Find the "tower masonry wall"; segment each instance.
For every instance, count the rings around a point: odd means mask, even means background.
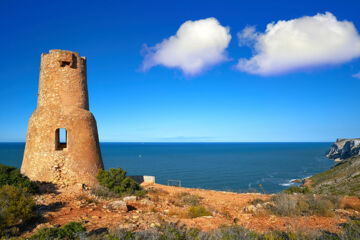
[[[60,105],[64,107],[74,107],[83,108],[89,110],[88,89],[87,91],[86,57],[80,57],[78,53],[60,50],[50,50],[49,54],[42,54],[41,59],[40,78],[39,82],[38,103],[38,107],[53,105]]]
[[[37,108],[32,115],[29,120],[24,156],[21,171],[23,173],[33,180],[51,182],[63,186],[79,183],[90,185],[95,185],[97,181],[95,177],[98,171],[103,168],[96,121],[89,109],[89,104],[87,87],[86,64],[86,59],[75,52],[60,50],[50,50],[48,54],[42,54],[41,59],[41,63],[39,85],[38,104]],[[61,140],[60,129],[63,129],[66,133],[65,140]]]

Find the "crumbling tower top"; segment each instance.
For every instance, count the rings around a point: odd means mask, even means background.
[[[86,57],[80,57],[79,53],[70,51],[60,50],[50,50],[48,54],[44,53],[41,56],[41,64],[39,86],[38,103],[38,107],[42,107],[51,105],[55,105],[63,107],[75,107],[89,110],[89,105],[86,76]]]

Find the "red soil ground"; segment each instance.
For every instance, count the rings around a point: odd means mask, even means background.
[[[158,225],[162,222],[178,222],[189,227],[195,227],[207,231],[218,228],[219,226],[237,224],[252,230],[262,232],[272,230],[278,230],[291,231],[311,229],[315,230],[324,229],[333,232],[341,231],[339,224],[347,222],[350,216],[359,214],[355,209],[360,206],[360,200],[356,198],[349,198],[342,200],[350,210],[338,209],[332,217],[321,217],[317,216],[303,217],[281,217],[269,214],[268,212],[254,213],[244,210],[245,207],[251,205],[252,200],[256,199],[269,200],[271,195],[251,193],[237,193],[177,187],[153,184],[142,186],[149,191],[147,197],[131,202],[127,202],[129,210],[125,211],[108,208],[109,203],[118,199],[103,199],[92,195],[90,191],[79,188],[67,189],[62,189],[57,193],[44,194],[36,197],[37,203],[43,205],[43,222],[33,229],[27,235],[32,233],[41,227],[63,225],[71,221],[82,222],[88,231],[103,228],[126,228],[130,230],[138,230],[149,229]],[[190,218],[186,216],[189,206],[176,204],[178,193],[186,192],[200,197],[201,204],[210,211],[212,216]]]

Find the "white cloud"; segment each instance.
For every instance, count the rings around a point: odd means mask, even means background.
[[[239,46],[252,46],[254,42],[258,38],[260,34],[256,32],[256,28],[253,26],[248,26],[244,28],[242,32],[240,32],[237,34],[239,41]]]
[[[185,74],[190,75],[198,74],[205,69],[221,62],[227,60],[225,49],[227,48],[231,38],[229,31],[229,27],[224,27],[214,18],[209,18],[196,21],[187,21],[181,25],[176,34],[151,47],[144,46],[145,54],[143,64],[142,66],[143,70],[147,70],[154,66],[159,65],[172,68],[180,68]]]
[[[360,79],[360,72],[357,73],[352,75],[355,79],[356,78]]]
[[[248,45],[251,41],[255,54],[249,59],[240,59],[236,66],[239,70],[253,74],[266,75],[271,75],[284,73],[300,69],[330,64],[339,64],[360,56],[360,37],[352,22],[346,21],[338,21],[334,15],[327,11],[325,14],[318,14],[314,16],[307,16],[287,21],[280,21],[268,24],[264,33],[260,33],[256,32],[254,27],[247,27],[240,33],[238,33],[239,43],[240,46]]]

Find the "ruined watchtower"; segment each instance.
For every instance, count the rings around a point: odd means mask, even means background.
[[[33,180],[52,182],[62,185],[68,185],[76,183],[81,183],[92,185],[95,183],[95,177],[99,169],[103,169],[103,166],[99,144],[96,121],[89,109],[86,69],[86,57],[80,57],[79,53],[61,50],[50,50],[48,54],[45,53],[41,55],[41,61],[39,85],[38,100],[37,108],[30,118],[29,122],[24,155],[21,172]]]

